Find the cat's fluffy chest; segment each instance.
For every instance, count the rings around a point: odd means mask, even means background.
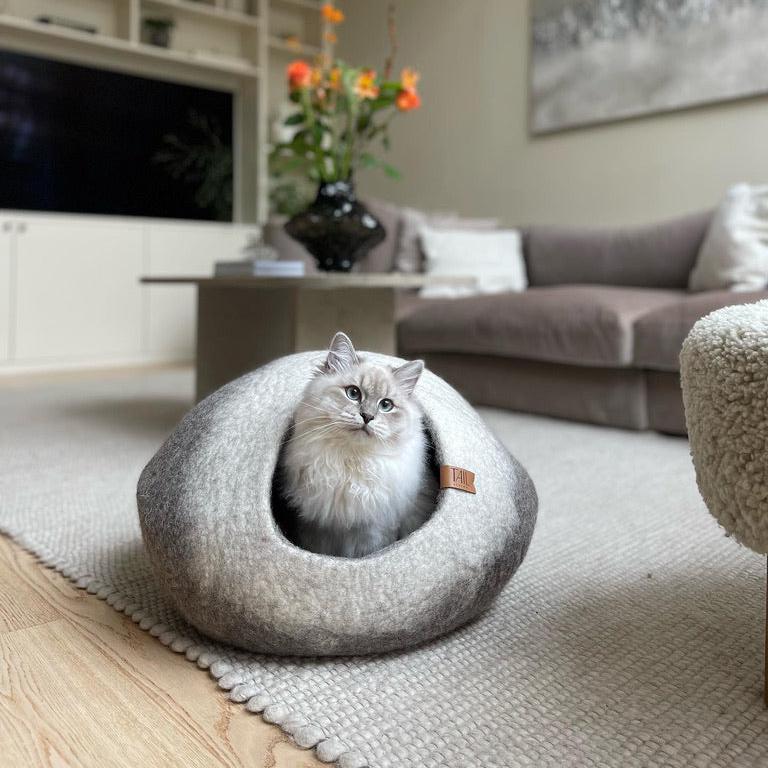
[[[358,528],[375,526],[388,536],[396,537],[403,517],[416,502],[425,469],[424,455],[425,449],[423,434],[419,433],[402,445],[396,453],[383,453],[379,451],[354,450],[348,445],[325,445],[321,451],[316,445],[296,446],[291,464],[297,468],[290,484],[301,498],[300,517],[306,523],[347,531]]]

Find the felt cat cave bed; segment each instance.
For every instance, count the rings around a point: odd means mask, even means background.
[[[449,384],[425,370],[414,392],[423,406],[437,463],[467,468],[476,473],[476,495],[452,488],[440,491],[432,517],[410,536],[364,558],[353,559],[314,554],[292,544],[278,524],[275,470],[282,444],[291,427],[292,416],[306,384],[324,358],[324,353],[308,352],[285,357],[227,384],[192,409],[141,473],[137,496],[140,521],[147,552],[161,587],[188,622],[210,637],[253,651],[284,655],[350,655],[389,651],[432,639],[470,621],[487,607],[521,564],[532,536],[538,501],[529,475],[488,430],[472,407]],[[380,364],[397,365],[404,361],[368,353],[364,357]]]

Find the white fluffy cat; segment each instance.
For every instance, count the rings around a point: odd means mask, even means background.
[[[434,507],[437,490],[436,481],[428,465],[428,446],[422,423],[422,411],[412,394],[424,367],[422,361],[407,362],[396,369],[360,360],[348,336],[338,332],[332,341],[326,361],[318,373],[308,384],[295,414],[293,433],[283,452],[283,494],[298,516],[297,544],[316,553],[360,558],[403,538],[424,523]]]

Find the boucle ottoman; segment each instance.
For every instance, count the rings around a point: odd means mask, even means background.
[[[681,378],[687,426],[698,486],[710,512],[730,536],[762,555],[768,552],[768,300],[753,304],[735,305],[713,312],[696,323],[685,340],[681,354]],[[768,669],[764,696],[768,706]],[[768,655],[768,615],[766,621],[766,651]]]
[[[452,488],[441,491],[432,517],[409,537],[365,558],[350,559],[313,554],[290,543],[279,523],[280,500],[274,482],[277,459],[305,384],[327,354],[310,352],[284,357],[225,386],[193,408],[142,472],[137,494],[142,533],[158,582],[187,621],[209,636],[252,651],[288,655],[346,655],[387,651],[430,640],[467,622],[486,609],[522,562],[532,535],[537,509],[536,493],[528,474],[489,431],[475,411],[452,387],[425,370],[415,391],[424,410],[437,462],[475,471],[476,495]],[[402,364],[402,360],[368,353],[366,358],[388,365]]]

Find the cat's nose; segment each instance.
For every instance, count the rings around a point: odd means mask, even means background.
[[[361,412],[361,417],[362,415],[363,420],[366,425],[374,419],[374,415],[365,412]]]

